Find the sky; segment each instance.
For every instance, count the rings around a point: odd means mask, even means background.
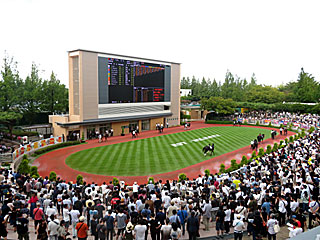
[[[53,70],[62,83],[68,85],[68,50],[81,49],[181,63],[181,77],[208,78],[223,82],[227,70],[241,78],[249,79],[254,72],[259,84],[276,86],[297,80],[301,67],[320,81],[320,13],[320,1],[303,0],[222,0],[194,1],[166,0],[157,1],[145,0],[106,0],[102,1],[60,0],[51,1],[43,0],[0,0],[0,49],[1,67],[6,54],[18,62],[18,69],[23,79],[30,73],[32,63],[38,64],[42,78],[48,78]]]

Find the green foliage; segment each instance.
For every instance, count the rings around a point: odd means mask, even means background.
[[[27,159],[28,161],[28,156],[29,155],[25,154],[23,155],[23,159]]]
[[[272,152],[272,148],[271,145],[267,145],[266,153],[269,154]]]
[[[294,142],[294,137],[292,136],[289,137],[289,142],[292,143]]]
[[[57,177],[57,174],[53,171],[51,171],[49,175],[49,180],[52,181],[56,181]]]
[[[264,150],[261,146],[261,148],[259,148],[258,155],[260,157],[262,157],[264,154]]]
[[[155,182],[153,177],[149,177],[148,179],[148,183],[150,183],[151,180],[152,184],[156,183]]]
[[[185,173],[180,173],[178,177],[180,179],[178,181],[180,182],[184,180],[187,180],[187,177]]]
[[[30,171],[30,175],[34,178],[39,178],[40,176],[38,172],[38,170],[37,166],[31,166]]]
[[[183,114],[182,119],[191,119],[191,115],[184,115]]]
[[[229,169],[228,167],[228,171],[230,168],[230,171],[233,171],[238,169],[239,167],[239,166],[236,161],[236,159],[232,159],[231,161],[231,165]]]
[[[35,156],[40,155],[53,150],[69,146],[81,144],[80,143],[79,141],[71,141],[69,142],[65,142],[53,145],[46,147],[43,148],[35,151],[33,155]]]
[[[259,126],[260,124],[259,120],[256,121],[256,126]]]
[[[78,185],[83,185],[83,177],[80,173],[79,175],[77,175],[76,181]]]
[[[287,145],[289,141],[288,138],[285,138],[285,142]]]
[[[308,131],[310,133],[311,133],[316,130],[315,129],[313,126],[311,126]]]
[[[225,173],[226,169],[224,164],[221,164],[220,167],[219,173]]]
[[[281,140],[280,139],[279,148],[283,148],[284,146],[284,142],[285,141]]]
[[[81,139],[83,142],[85,137],[84,136],[84,131],[82,131],[82,132],[81,136],[82,135]]]
[[[115,186],[119,185],[119,181],[118,178],[114,177],[113,178],[112,182],[114,186]]]
[[[276,152],[278,149],[278,143],[274,143],[272,150],[272,152]]]
[[[232,99],[225,99],[221,97],[211,97],[208,99],[203,98],[201,101],[201,108],[209,111],[213,111],[218,115],[229,115],[234,113],[236,104]]]
[[[256,151],[253,151],[251,157],[251,159],[256,159],[257,157]]]
[[[233,121],[226,121],[212,120],[207,120],[206,123],[209,124],[233,124]]]
[[[244,155],[243,154],[240,164],[240,166],[247,165],[248,161],[247,157]]]
[[[210,170],[209,169],[205,169],[204,171],[205,175],[209,176],[210,174]]]
[[[30,168],[28,159],[23,159],[18,168],[18,171],[23,174],[29,174],[30,172]]]
[[[6,126],[10,134],[12,136],[13,128],[22,117],[23,116],[19,113],[14,112],[10,111],[6,111],[4,112],[0,112],[0,124],[2,124]]]
[[[268,127],[272,127],[271,120],[268,125]]]
[[[285,95],[276,88],[271,86],[256,85],[258,86],[255,86],[248,91],[247,101],[249,102],[264,103],[275,103],[283,101]]]

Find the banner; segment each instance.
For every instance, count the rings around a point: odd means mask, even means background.
[[[26,148],[26,150],[27,152],[31,151],[31,145],[29,143]]]
[[[51,144],[55,144],[54,138],[50,138],[49,141],[50,146]]]
[[[38,149],[39,147],[39,142],[34,142],[33,145],[33,149]]]
[[[40,145],[42,147],[46,146],[46,140],[41,140]]]
[[[57,138],[57,142],[60,143],[62,142],[62,137],[61,136]]]
[[[22,147],[20,149],[20,155],[23,155],[25,151],[25,149],[26,148]]]

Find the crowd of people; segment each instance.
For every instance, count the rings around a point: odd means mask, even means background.
[[[0,177],[1,184],[0,189],[1,212],[0,217],[0,236],[6,239],[8,231],[15,232],[18,239],[29,239],[30,232],[34,233],[37,239],[89,239],[130,239],[145,240],[149,237],[153,240],[186,238],[195,239],[200,236],[200,228],[207,232],[214,226],[218,237],[222,239],[227,234],[234,233],[234,238],[241,240],[245,229],[254,240],[266,236],[270,239],[276,239],[279,227],[289,224],[291,237],[318,225],[319,215],[320,151],[320,132],[316,129],[314,132],[254,161],[247,165],[243,165],[239,170],[232,173],[200,175],[195,179],[179,181],[160,180],[156,182],[151,181],[146,184],[135,183],[129,187],[122,181],[115,186],[111,182],[100,185],[93,183],[68,183],[59,178],[52,182],[47,177],[38,179],[6,169],[2,169]],[[298,116],[304,120],[311,117],[310,115]]]

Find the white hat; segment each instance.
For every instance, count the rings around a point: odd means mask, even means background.
[[[84,216],[80,216],[79,221],[82,222],[85,220]]]

